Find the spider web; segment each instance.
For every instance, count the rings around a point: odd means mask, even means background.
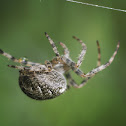
[[[126,13],[126,10],[118,9],[110,7],[103,6],[94,4],[86,3],[77,1],[69,0],[65,0],[67,1],[75,3],[82,4],[89,6],[97,7],[106,9],[113,10],[117,11],[124,12]]]

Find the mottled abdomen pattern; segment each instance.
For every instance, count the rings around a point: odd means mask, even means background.
[[[58,96],[63,93],[66,89],[66,85],[67,85],[66,81],[63,75],[58,72],[54,70],[53,70],[50,72],[40,72],[42,73],[38,72],[29,72],[25,70],[18,71],[20,72],[19,81],[19,83],[20,87],[25,94],[30,97],[37,100],[42,100],[54,98]]]

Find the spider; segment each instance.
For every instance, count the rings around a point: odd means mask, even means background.
[[[45,34],[51,45],[56,56],[55,58],[54,58],[50,61],[45,61],[45,64],[37,63],[36,63],[29,61],[25,58],[16,59],[16,58],[7,53],[0,49],[0,54],[1,54],[14,62],[20,63],[21,64],[20,66],[8,65],[8,67],[15,68],[19,70],[19,85],[22,91],[28,96],[34,99],[38,100],[42,100],[51,99],[56,97],[65,92],[68,88],[68,87],[72,86],[76,88],[80,88],[84,86],[89,79],[90,79],[99,72],[106,68],[107,67],[113,62],[115,55],[116,55],[119,48],[120,42],[118,42],[117,47],[111,58],[110,58],[108,62],[102,65],[101,64],[101,58],[99,42],[97,40],[98,54],[98,58],[97,67],[86,74],[84,73],[79,69],[82,63],[84,57],[86,53],[87,48],[85,44],[78,38],[74,36],[72,37],[75,39],[81,44],[82,48],[82,50],[79,56],[77,63],[71,60],[68,49],[65,44],[64,45],[61,41],[60,44],[64,50],[64,55],[60,55],[53,41],[46,32]],[[85,78],[80,85],[76,84],[76,82],[72,78],[69,71],[71,69],[78,75],[83,78]],[[67,86],[66,77],[67,78],[69,83]],[[65,78],[64,76],[65,74]]]

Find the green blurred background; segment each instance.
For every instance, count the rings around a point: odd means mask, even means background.
[[[86,73],[96,66],[97,56],[97,51],[96,40],[100,41],[102,57],[102,63],[106,63],[114,51],[118,40],[120,40],[121,44],[118,54],[111,66],[98,74],[92,79],[88,83],[86,86],[80,89],[76,89],[72,88],[64,94],[54,99],[45,101],[39,101],[33,100],[26,96],[20,89],[18,85],[18,70],[12,69],[7,67],[8,64],[16,64],[4,57],[0,55],[0,126],[76,126],[122,126],[126,125],[126,84],[125,80],[126,70],[126,37],[126,13],[83,5],[74,3],[67,2],[64,0],[40,0],[16,0],[0,0],[0,48],[18,58],[25,56],[31,61],[44,63],[45,60],[50,60],[55,56],[49,43],[44,34],[45,30],[49,34],[56,44],[61,54],[63,50],[59,44],[59,40],[65,43],[69,49],[71,54],[71,58],[76,61],[81,49],[81,45],[71,38],[74,34],[86,43],[88,49],[83,63],[81,69]],[[106,0],[102,1],[96,0],[80,0],[78,1],[102,5],[117,8],[126,9],[126,1],[122,0]],[[83,80],[71,71],[72,75],[79,84]]]

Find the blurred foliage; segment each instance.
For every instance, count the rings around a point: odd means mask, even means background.
[[[7,67],[8,64],[15,64],[11,61],[10,61],[1,55],[0,57],[0,126],[28,126],[26,125],[34,126],[110,126],[122,126],[126,125],[126,108],[125,110],[126,102],[126,86],[125,82],[126,68],[125,66],[126,62],[125,54],[126,42],[125,33],[126,35],[126,13],[88,6],[67,2],[64,0],[13,0],[0,0],[0,48],[18,58],[25,56],[31,61],[44,63],[45,60],[50,60],[55,56],[51,47],[48,41],[45,37],[44,32],[47,32],[55,42],[61,54],[63,50],[59,44],[59,40],[66,44],[70,51],[71,57],[75,61],[77,61],[77,57],[82,47],[71,37],[75,35],[84,41],[88,48],[83,64],[81,68],[85,73],[87,72],[96,66],[97,56],[97,51],[96,40],[100,41],[102,56],[102,63],[106,63],[114,51],[118,40],[120,40],[121,44],[118,54],[110,67],[96,75],[93,79],[90,80],[86,86],[80,89],[76,89],[72,88],[64,94],[54,99],[45,101],[39,101],[33,100],[26,96],[20,89],[18,85],[18,71]],[[122,0],[106,0],[102,1],[96,0],[79,0],[82,1],[107,6],[124,9],[126,9],[126,1]],[[79,83],[83,80],[72,72],[71,72],[76,81]]]

